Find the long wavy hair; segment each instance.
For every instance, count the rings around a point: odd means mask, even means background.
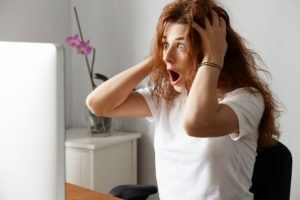
[[[225,97],[227,93],[238,88],[245,88],[251,93],[255,93],[254,87],[262,94],[264,100],[265,108],[262,118],[259,125],[258,147],[265,147],[273,145],[279,138],[280,134],[278,125],[276,121],[280,114],[277,104],[268,86],[259,76],[258,71],[263,72],[270,76],[269,72],[257,66],[256,61],[259,56],[254,52],[246,47],[244,39],[235,32],[231,27],[229,17],[226,11],[220,6],[212,0],[175,0],[164,7],[159,19],[153,44],[151,53],[153,58],[153,69],[148,83],[151,87],[153,96],[160,96],[171,104],[178,94],[170,83],[169,79],[169,75],[166,69],[166,65],[163,59],[163,49],[162,38],[165,27],[167,23],[178,23],[187,25],[186,40],[186,47],[188,56],[192,64],[187,68],[190,72],[186,86],[189,92],[197,71],[197,64],[202,62],[203,56],[203,52],[200,34],[191,26],[194,21],[204,28],[204,20],[206,15],[210,21],[212,19],[211,10],[216,11],[219,16],[225,19],[226,23],[226,38],[228,45],[227,51],[224,60],[224,64],[218,82],[218,93]]]

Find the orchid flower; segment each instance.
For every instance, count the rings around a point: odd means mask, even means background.
[[[67,44],[73,47],[78,47],[76,46],[80,45],[79,35],[77,34],[73,37],[71,36],[66,39]]]
[[[89,40],[86,42],[80,42],[80,43],[77,47],[77,53],[79,53],[83,55],[89,55],[91,53],[92,49],[90,45],[89,44],[90,41]]]

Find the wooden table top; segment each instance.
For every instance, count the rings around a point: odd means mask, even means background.
[[[122,199],[111,196],[107,194],[102,193],[91,190],[75,185],[68,183],[66,183],[66,200],[120,200]]]

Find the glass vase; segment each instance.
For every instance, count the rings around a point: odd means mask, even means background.
[[[94,114],[89,110],[87,106],[85,106],[85,113],[87,121],[88,128],[88,132],[90,136],[109,136],[112,125],[112,118],[108,117],[98,116]]]

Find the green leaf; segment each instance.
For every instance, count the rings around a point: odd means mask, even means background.
[[[109,80],[107,79],[109,78],[105,76],[105,75],[97,73],[95,73],[94,76],[94,78],[99,79],[103,81]]]

